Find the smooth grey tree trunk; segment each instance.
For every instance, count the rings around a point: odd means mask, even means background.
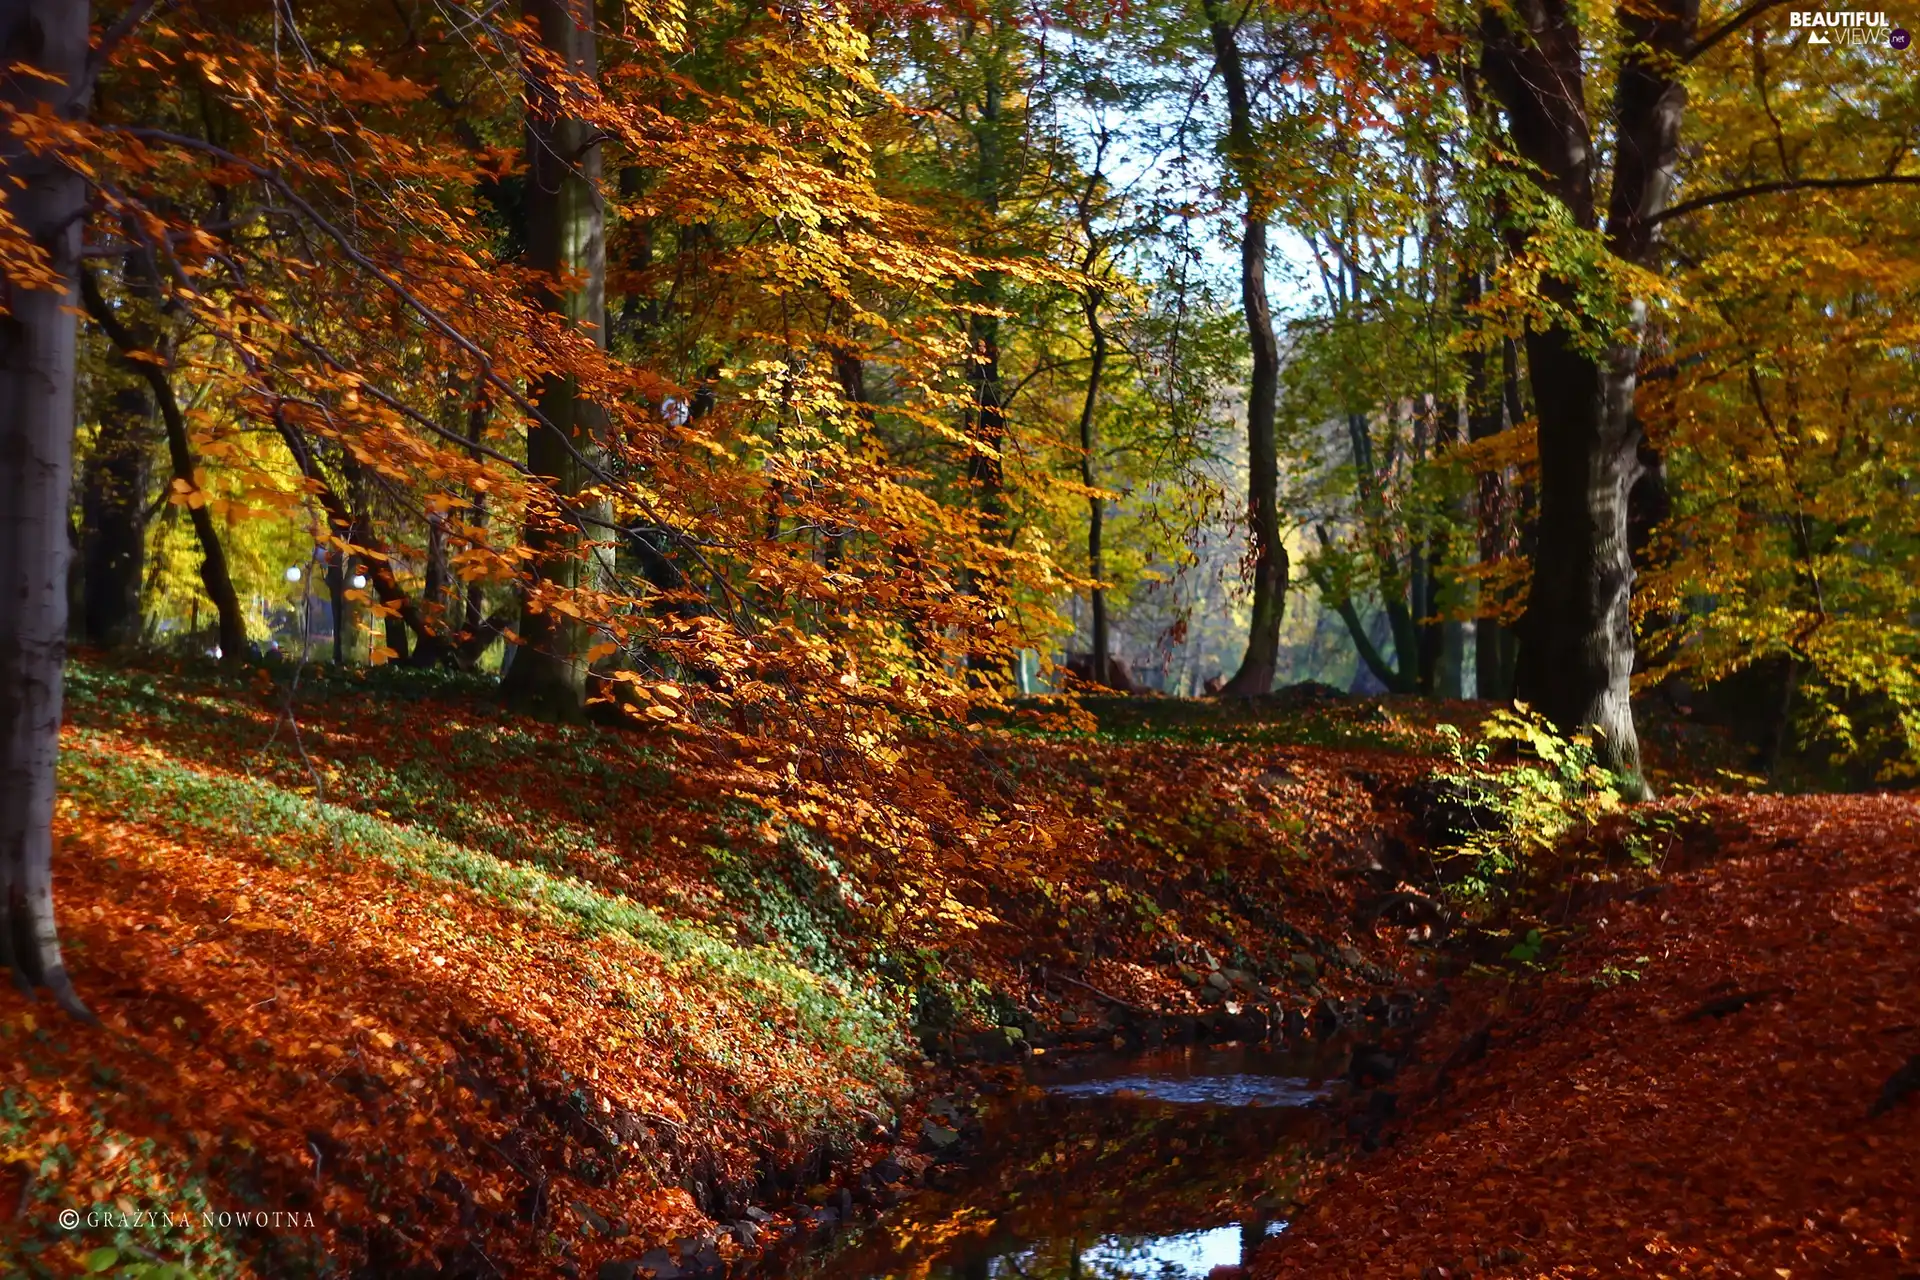
[[[74,990],[60,953],[52,894],[52,831],[67,625],[68,515],[73,447],[78,253],[87,193],[82,178],[55,156],[30,154],[11,134],[0,134],[0,197],[28,236],[46,252],[60,287],[30,290],[4,283],[6,307],[0,310],[0,910],[0,957],[24,992],[45,987],[69,1013],[90,1017]],[[72,119],[84,114],[90,6],[70,0],[0,0],[0,67],[23,62],[50,77],[8,74],[0,82],[0,98],[23,110],[47,109]]]
[[[527,89],[527,221],[529,265],[555,279],[574,278],[574,286],[557,284],[542,301],[605,349],[607,343],[605,210],[602,189],[602,150],[595,127],[566,112],[553,87],[533,80]],[[549,478],[555,499],[554,509],[528,512],[525,536],[537,574],[548,584],[566,591],[591,580],[590,557],[579,522],[583,510],[577,498],[591,480],[583,460],[596,458],[604,428],[604,410],[583,397],[575,378],[549,375],[538,388],[538,404],[546,423],[528,429],[528,465],[534,474]],[[502,683],[510,704],[544,718],[575,721],[585,713],[587,627],[562,613],[527,606],[521,615],[519,649]],[[594,7],[589,0],[525,0],[524,12],[538,30],[542,44],[573,72],[590,80],[598,75]]]

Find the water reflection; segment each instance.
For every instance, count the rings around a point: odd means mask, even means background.
[[[1054,1085],[1049,1091],[1059,1096],[1108,1097],[1131,1097],[1176,1104],[1193,1104],[1229,1107],[1277,1106],[1302,1107],[1320,1100],[1324,1091],[1309,1080],[1242,1074],[1178,1077],[1136,1074],[1106,1079]]]
[[[1212,1229],[1161,1236],[1106,1236],[1084,1245],[1079,1240],[1053,1240],[985,1259],[985,1270],[976,1272],[994,1280],[1039,1280],[1043,1277],[1061,1277],[1065,1280],[1176,1280],[1208,1276],[1215,1268],[1245,1265],[1252,1245],[1283,1228],[1283,1224],[1234,1224]]]
[[[1293,1056],[1195,1050],[1035,1070],[1027,1088],[1003,1100],[984,1116],[984,1147],[950,1183],[920,1193],[838,1247],[803,1263],[796,1274],[823,1280],[1204,1280],[1215,1267],[1240,1265],[1248,1248],[1283,1225],[1276,1221],[1292,1198],[1300,1153],[1320,1121],[1305,1105],[1320,1095],[1315,1062]]]

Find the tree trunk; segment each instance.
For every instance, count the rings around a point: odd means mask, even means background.
[[[1631,396],[1632,372],[1601,364],[1572,346],[1572,336],[1560,330],[1529,334],[1527,344],[1540,422],[1540,494],[1536,550],[1516,682],[1516,695],[1534,705],[1564,731],[1592,730],[1602,759],[1625,778],[1639,779],[1639,754],[1629,700],[1634,647],[1629,608],[1633,573],[1628,552],[1626,496],[1637,468],[1634,439],[1624,437],[1631,416],[1612,411],[1620,395]]]
[[[586,121],[564,114],[554,87],[533,80],[527,88],[527,220],[529,264],[554,282],[542,295],[544,304],[605,349],[605,222],[598,131]],[[575,377],[551,374],[540,383],[537,400],[545,422],[529,428],[527,448],[529,470],[550,480],[553,507],[528,511],[525,535],[537,584],[564,594],[592,580],[580,520],[592,514],[577,498],[589,482],[589,469],[581,460],[597,457],[604,412],[583,397]],[[541,607],[536,591],[525,601],[520,626],[520,648],[503,682],[503,694],[514,707],[550,719],[577,720],[585,713],[587,627],[562,612]],[[575,74],[592,80],[598,72],[591,0],[526,0],[523,11],[537,29],[543,46]]]
[[[1475,622],[1475,691],[1480,699],[1506,700],[1511,692],[1508,628],[1492,614],[1498,602],[1489,598],[1490,585],[1480,582]],[[1507,420],[1504,394],[1495,388],[1489,353],[1475,349],[1467,355],[1467,383],[1468,439],[1475,442],[1493,437],[1511,424]],[[1478,474],[1474,502],[1476,557],[1483,566],[1499,561],[1507,552],[1506,482],[1500,473],[1490,470]],[[1478,302],[1484,291],[1484,277],[1478,272],[1469,273],[1464,288],[1467,303]]]
[[[1090,590],[1091,634],[1089,673],[1096,685],[1111,686],[1109,624],[1103,562],[1104,500],[1097,494],[1088,493],[1089,510],[1088,537],[1089,574],[1094,584]],[[1090,290],[1083,304],[1091,341],[1090,364],[1079,427],[1082,484],[1090,490],[1097,486],[1095,457],[1098,446],[1097,404],[1108,353],[1108,340],[1098,311],[1102,299],[1099,290]]]
[[[132,370],[147,382],[163,420],[175,490],[202,501],[185,503],[202,555],[200,574],[204,590],[216,609],[221,660],[229,665],[242,661],[248,652],[244,616],[211,511],[195,479],[198,465],[182,413],[165,367],[154,358],[154,335],[143,321],[123,322],[104,298],[93,275],[82,268],[79,276],[80,292],[85,308]],[[155,286],[151,279],[137,285],[135,292],[148,301]]]
[[[864,360],[849,338],[832,349],[833,370],[843,399],[851,408],[853,419],[862,435],[872,429],[874,410],[867,391]],[[835,524],[828,527],[822,546],[822,565],[829,572],[839,572],[845,563],[848,528]]]
[[[108,395],[95,440],[84,469],[81,487],[82,635],[89,644],[112,649],[126,648],[138,640],[141,633],[141,600],[150,494],[153,405],[146,387],[124,382]]]
[[[68,519],[73,444],[78,256],[86,197],[83,179],[56,156],[30,153],[16,135],[0,134],[0,168],[9,215],[47,255],[58,289],[24,289],[7,282],[0,317],[0,843],[0,958],[24,993],[44,986],[68,1012],[90,1019],[64,966],[57,935],[52,892],[52,835],[67,623]],[[69,86],[83,85],[89,49],[89,5],[68,0],[0,0],[0,48],[37,74],[0,74],[0,95],[9,107],[30,114],[40,109],[72,120],[84,114],[85,100]]]
[[[1445,614],[1458,612],[1467,597],[1462,577],[1455,569],[1461,561],[1456,540],[1460,532],[1473,526],[1471,501],[1462,490],[1448,497],[1442,516],[1428,523],[1427,570],[1427,600],[1422,615],[1422,667],[1424,692],[1444,698],[1464,697],[1466,624]],[[1461,428],[1456,406],[1452,412],[1436,398],[1430,398],[1426,406],[1435,460],[1442,460],[1461,443]]]
[[[1528,334],[1527,351],[1539,422],[1539,521],[1517,690],[1565,730],[1593,730],[1601,758],[1624,779],[1630,792],[1645,792],[1629,697],[1635,651],[1630,612],[1632,577],[1627,496],[1638,474],[1640,434],[1633,406],[1647,305],[1634,299],[1628,333],[1597,356],[1561,326]],[[1568,0],[1519,0],[1483,15],[1484,71],[1507,113],[1509,130],[1521,155],[1538,169],[1544,190],[1561,200],[1579,228],[1595,228],[1594,149],[1585,96],[1577,12]],[[1658,219],[1672,192],[1685,94],[1677,78],[1698,25],[1698,0],[1658,0],[1650,4],[1623,5],[1617,14],[1625,47],[1612,103],[1615,167],[1605,232],[1608,250],[1630,264],[1650,264]],[[1550,279],[1544,287],[1563,307],[1575,305],[1573,282]]]
[[[995,557],[1009,537],[1003,454],[1006,434],[1005,403],[1001,372],[1000,316],[1004,280],[998,271],[985,271],[969,290],[971,302],[980,309],[969,316],[972,443],[967,462],[967,477],[978,515],[982,541],[990,548],[980,555],[981,567],[971,574],[973,591],[984,603],[985,620],[996,633],[1007,611],[1002,571]],[[985,55],[978,118],[972,130],[976,146],[974,191],[986,220],[973,247],[985,257],[996,252],[1001,195],[1007,179],[1002,85],[997,47]],[[1000,658],[977,640],[969,644],[968,667],[983,682],[993,681]]]
[[[1256,157],[1251,105],[1231,14],[1221,0],[1207,0],[1205,9],[1218,68],[1227,91],[1229,119],[1228,153],[1233,174],[1246,200],[1241,241],[1241,284],[1252,358],[1247,410],[1249,469],[1248,523],[1253,599],[1248,645],[1239,668],[1221,690],[1226,695],[1255,696],[1270,692],[1276,675],[1290,566],[1278,518],[1278,465],[1276,427],[1279,356],[1266,290],[1267,206],[1255,177]]]
[[[348,557],[336,547],[327,551],[325,578],[328,591],[332,632],[333,664],[337,667],[345,667],[350,660],[352,626],[351,605],[346,596],[348,587],[347,570]]]

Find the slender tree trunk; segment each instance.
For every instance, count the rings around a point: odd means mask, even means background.
[[[346,556],[337,549],[329,549],[325,573],[330,607],[333,643],[333,662],[336,667],[344,667],[348,663],[352,627],[351,606],[346,596],[347,587]]]
[[[1091,637],[1089,672],[1093,683],[1111,687],[1109,624],[1103,552],[1104,500],[1097,494],[1089,492],[1088,551],[1089,574],[1094,583],[1090,593]],[[1090,490],[1097,487],[1096,454],[1098,448],[1097,407],[1103,374],[1108,357],[1108,339],[1098,311],[1102,300],[1098,290],[1090,290],[1083,305],[1091,339],[1090,363],[1079,427],[1082,484]]]
[[[1528,333],[1527,352],[1539,424],[1540,485],[1538,530],[1517,690],[1563,729],[1595,731],[1601,757],[1636,792],[1645,792],[1629,697],[1635,650],[1630,610],[1633,577],[1628,520],[1628,493],[1638,475],[1640,434],[1633,406],[1647,305],[1635,299],[1628,333],[1598,355],[1561,325]],[[1519,0],[1483,16],[1483,72],[1507,112],[1508,128],[1520,153],[1539,170],[1542,187],[1566,206],[1577,226],[1592,229],[1598,222],[1593,186],[1594,144],[1587,112],[1577,11],[1570,0]],[[1698,23],[1698,0],[1660,0],[1620,8],[1625,48],[1612,106],[1616,163],[1605,232],[1608,249],[1629,264],[1646,265],[1651,259],[1657,217],[1671,195],[1685,95],[1677,77]],[[1548,280],[1543,287],[1561,306],[1577,307],[1572,281]]]
[[[1405,571],[1400,564],[1401,550],[1391,532],[1394,522],[1389,518],[1383,498],[1369,414],[1349,411],[1347,421],[1350,453],[1355,479],[1355,494],[1365,540],[1374,564],[1384,616],[1393,642],[1394,661],[1390,669],[1376,646],[1370,652],[1364,630],[1354,630],[1357,611],[1350,598],[1335,606],[1343,614],[1361,657],[1389,690],[1398,693],[1414,693],[1419,687],[1421,606],[1424,566],[1419,557],[1418,538],[1410,538]],[[1324,530],[1317,530],[1324,546],[1328,541]],[[1388,408],[1389,415],[1397,415],[1397,408]]]
[[[996,630],[1005,613],[1004,585],[993,553],[1003,547],[1007,536],[1007,510],[1003,456],[1006,435],[1000,368],[999,317],[979,314],[972,319],[973,347],[973,448],[969,454],[967,474],[978,514],[982,540],[991,549],[982,554],[982,567],[972,574],[972,591],[984,601],[987,622]],[[976,643],[969,646],[968,666],[978,673],[992,672],[998,665],[990,650]],[[996,275],[974,292],[982,306],[998,306],[1001,283]]]
[[[88,315],[99,325],[131,369],[146,381],[162,414],[174,487],[187,496],[186,508],[202,554],[200,574],[204,590],[216,609],[221,660],[230,665],[244,660],[248,649],[244,616],[209,504],[195,479],[198,467],[184,418],[166,368],[155,361],[153,334],[143,321],[123,322],[103,297],[92,274],[82,268],[79,278],[80,292]],[[154,284],[149,280],[135,290],[136,296],[149,301]]]
[[[409,630],[425,635],[418,609],[400,585],[394,561],[375,532],[366,475],[349,453],[341,461],[346,493],[344,500],[327,485],[303,437],[281,416],[275,421],[304,476],[316,483],[315,496],[322,505],[333,528],[347,527],[346,542],[365,553],[357,558],[380,604],[385,662],[406,662],[410,655]]]
[[[1278,457],[1276,428],[1279,356],[1266,289],[1267,207],[1255,174],[1257,164],[1251,105],[1234,28],[1234,15],[1222,0],[1206,0],[1206,14],[1216,61],[1227,92],[1229,121],[1228,150],[1234,176],[1246,200],[1241,241],[1241,285],[1252,360],[1247,406],[1249,470],[1248,521],[1253,599],[1248,644],[1240,667],[1222,689],[1227,695],[1256,696],[1271,691],[1278,667],[1280,634],[1290,573],[1289,559],[1281,534],[1278,511]]]
[[[1464,696],[1464,623],[1441,615],[1459,610],[1464,594],[1454,567],[1458,562],[1455,540],[1459,532],[1472,524],[1469,499],[1462,493],[1449,497],[1444,517],[1432,523],[1429,533],[1427,569],[1428,598],[1423,614],[1423,685],[1426,692],[1450,699]],[[1461,433],[1457,412],[1451,413],[1435,399],[1428,406],[1435,459],[1441,459],[1459,444]]]
[[[836,345],[832,353],[833,370],[844,400],[851,408],[854,421],[862,434],[870,431],[873,421],[873,408],[866,385],[865,363],[858,350],[849,345]],[[828,529],[822,547],[822,564],[829,573],[839,571],[845,562],[848,529],[835,524]]]
[[[970,315],[972,447],[967,459],[967,477],[978,515],[982,540],[990,548],[981,555],[982,567],[971,575],[973,592],[984,601],[986,620],[995,632],[1006,613],[1005,591],[995,554],[1006,546],[1008,517],[1003,459],[1006,429],[999,314],[1005,282],[998,271],[986,271],[970,290],[971,301],[982,310]],[[973,129],[976,150],[975,193],[986,220],[974,248],[985,255],[996,249],[1001,193],[1007,180],[1001,71],[997,44],[984,58],[979,114]],[[976,641],[969,646],[968,667],[983,680],[1000,667],[995,655]]]
[[[539,587],[563,594],[592,581],[590,554],[579,526],[582,515],[594,515],[578,499],[590,478],[582,459],[595,459],[605,422],[602,410],[583,397],[576,378],[555,375],[541,381],[537,401],[546,423],[529,428],[527,451],[530,471],[550,479],[553,506],[529,511],[525,536],[538,580],[522,611],[519,649],[503,683],[503,694],[517,708],[548,718],[574,721],[585,713],[587,628],[562,612],[541,606]],[[601,182],[602,154],[594,125],[565,113],[554,87],[533,80],[527,87],[528,263],[555,282],[542,298],[547,306],[602,347],[606,346],[605,216]],[[590,79],[598,75],[593,6],[589,0],[525,0],[524,9],[545,48],[574,73]]]
[[[1503,700],[1510,696],[1510,668],[1505,660],[1510,646],[1506,627],[1492,614],[1498,602],[1490,597],[1491,586],[1483,580],[1479,587],[1480,594],[1475,622],[1475,685],[1478,698]],[[1474,497],[1477,560],[1483,566],[1496,562],[1507,553],[1506,484],[1502,474],[1490,469],[1478,475]],[[1467,366],[1468,439],[1477,442],[1497,434],[1506,427],[1504,398],[1494,385],[1489,352],[1477,350],[1468,353]],[[1477,302],[1484,291],[1484,277],[1475,271],[1466,277],[1467,303]]]
[[[141,634],[141,594],[145,563],[147,519],[152,481],[153,405],[145,385],[121,384],[108,395],[94,444],[82,473],[80,558],[83,566],[82,634],[88,643],[107,648],[125,648],[137,642]]]
[[[73,444],[78,256],[86,197],[83,178],[54,155],[34,155],[15,135],[0,133],[0,196],[17,225],[45,252],[60,287],[41,291],[0,283],[7,304],[0,311],[0,958],[24,993],[45,987],[68,1012],[90,1019],[71,983],[59,947],[52,892],[52,831],[67,625],[68,518]],[[73,86],[83,85],[89,48],[89,6],[69,0],[0,0],[0,50],[37,74],[0,73],[0,100],[28,114],[40,109],[71,120],[84,114],[85,100]]]

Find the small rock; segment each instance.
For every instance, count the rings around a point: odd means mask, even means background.
[[[1303,952],[1291,954],[1290,961],[1290,966],[1294,971],[1302,976],[1310,979],[1319,977],[1319,962],[1310,954]]]
[[[1401,1067],[1398,1058],[1376,1045],[1366,1045],[1355,1048],[1349,1066],[1349,1078],[1357,1088],[1370,1084],[1383,1084],[1393,1081]]]
[[[773,1219],[774,1215],[766,1210],[758,1206],[748,1206],[743,1212],[746,1218],[757,1224],[764,1224]]]
[[[666,1248],[658,1248],[646,1251],[637,1259],[602,1264],[597,1273],[598,1280],[645,1280],[650,1277],[654,1280],[692,1280],[692,1273],[682,1267]]]
[[[1201,986],[1206,980],[1205,976],[1198,971],[1187,965],[1179,965],[1178,970],[1179,977],[1190,986]]]
[[[872,1168],[871,1173],[875,1180],[884,1185],[890,1185],[902,1181],[906,1176],[905,1170],[895,1158],[889,1156],[876,1163]]]
[[[1367,963],[1363,954],[1355,946],[1343,944],[1337,950],[1337,954],[1343,964],[1349,968],[1358,969],[1364,967]]]
[[[1223,971],[1216,970],[1208,975],[1207,981],[1210,986],[1223,993],[1231,991],[1234,985],[1233,980]]]
[[[960,1136],[957,1131],[939,1123],[929,1116],[922,1121],[922,1145],[924,1149],[935,1151],[943,1151],[958,1143]]]
[[[1252,974],[1240,969],[1226,969],[1221,972],[1234,987],[1244,991],[1253,991],[1257,989],[1257,984]]]
[[[757,1249],[759,1232],[754,1222],[744,1219],[731,1224],[729,1229],[737,1243],[745,1250]]]
[[[725,1264],[714,1244],[702,1241],[696,1249],[681,1254],[681,1266],[700,1280],[717,1280],[725,1274]]]
[[[583,1200],[576,1199],[571,1202],[571,1208],[580,1220],[595,1231],[604,1236],[611,1236],[615,1234],[612,1224]]]

